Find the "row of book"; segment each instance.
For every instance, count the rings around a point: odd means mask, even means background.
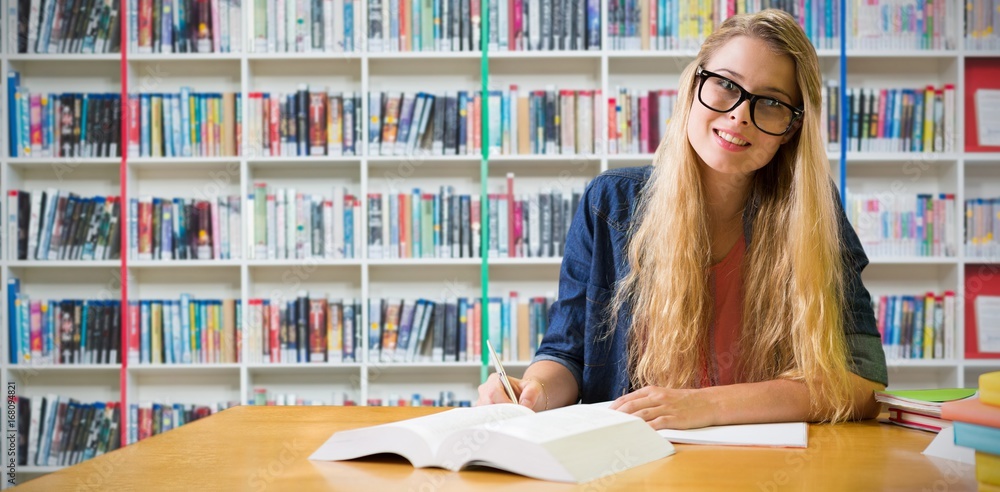
[[[368,363],[443,362],[460,362],[480,360],[482,353],[482,304],[479,299],[461,297],[444,302],[437,302],[424,299],[369,298]],[[522,301],[515,291],[507,297],[489,297],[486,308],[489,326],[488,336],[501,359],[507,361],[530,360],[547,330],[547,310],[552,301],[545,297],[530,297]]]
[[[352,92],[336,93],[302,84],[295,93],[277,93],[251,92],[248,96],[248,135],[254,155],[274,157],[283,156],[346,156],[361,155],[362,100],[360,95]]]
[[[996,0],[967,0],[964,19],[965,49],[970,50],[1000,50],[1000,6]]]
[[[355,195],[349,194],[344,187],[334,187],[331,198],[320,195],[299,193],[293,188],[268,189],[265,182],[254,183],[254,193],[248,196],[248,205],[253,212],[247,233],[253,242],[250,259],[303,259],[307,258],[350,259],[361,257],[361,202]]]
[[[794,16],[816,49],[833,49],[839,46],[840,32],[839,22],[840,4],[834,1],[820,0],[724,0],[708,2],[692,2],[684,0],[610,0],[607,6],[609,44],[613,50],[697,50],[708,35],[720,26],[722,21],[736,14],[758,12],[764,9],[775,8],[783,10]]]
[[[20,280],[14,276],[8,279],[7,301],[8,338],[10,342],[9,360],[14,364],[31,365],[108,364],[120,363],[121,303],[117,300],[86,300],[74,299],[52,300],[33,299],[27,294],[21,291]]]
[[[128,100],[128,156],[133,157],[205,157],[236,156],[240,147],[241,133],[241,95],[237,93],[197,93],[184,86],[178,93],[152,93],[130,94]]]
[[[178,260],[241,259],[242,236],[241,231],[242,218],[240,197],[236,195],[213,197],[207,200],[190,198],[161,198],[146,195],[138,198],[129,198],[129,258],[140,260]]]
[[[912,49],[936,50],[956,48],[955,23],[951,21],[960,13],[959,9],[962,3],[942,1],[906,0],[869,0],[864,2],[855,2],[848,7],[849,18],[848,25],[852,27],[852,35],[848,40],[848,47],[852,49],[879,50],[893,49],[897,50]]]
[[[128,40],[130,53],[219,53],[242,52],[241,44],[243,27],[242,0],[128,0]]]
[[[120,46],[120,9],[119,0],[10,0],[4,3],[4,30],[7,34],[7,47],[17,53],[118,53]]]
[[[965,200],[965,256],[973,258],[1000,258],[1000,197],[992,198],[975,198]]]
[[[241,336],[238,327],[242,321],[242,304],[236,299],[219,299],[197,300],[186,294],[181,294],[179,299],[128,301],[128,326],[129,362],[144,364],[235,363],[241,361],[240,352]]]
[[[956,242],[959,236],[954,194],[927,194],[907,195],[887,193],[852,193],[848,189],[846,213],[869,257],[890,256],[956,256],[958,251]]]
[[[399,407],[412,406],[416,407],[420,406],[427,407],[471,407],[473,403],[469,400],[457,400],[453,391],[440,391],[438,398],[432,398],[423,396],[419,393],[415,393],[408,399],[397,394],[388,394],[385,398],[377,397],[371,397],[367,399],[367,406],[390,406]]]
[[[511,85],[509,90],[489,91],[489,140],[488,145],[490,154],[574,155],[579,154],[590,155],[600,150],[600,119],[602,114],[598,106],[601,98],[601,90],[557,90],[552,85],[543,90],[520,91],[516,85]],[[613,98],[608,101],[609,108],[612,107]],[[481,118],[477,112],[473,118]],[[478,144],[475,150],[479,152]]]
[[[514,0],[507,2],[489,1],[484,13],[479,2],[467,0],[368,0],[368,48],[370,52],[423,51],[478,51],[482,45],[481,36],[485,35],[489,51],[596,50],[601,49],[601,20],[600,3],[595,0]],[[484,34],[480,24],[488,15],[489,32]]]
[[[139,441],[165,432],[237,405],[239,402],[220,402],[212,405],[174,404],[145,401],[143,402],[129,404],[128,428],[126,436],[127,444],[133,444]]]
[[[18,435],[16,453],[17,464],[21,466],[69,466],[118,449],[121,443],[121,407],[119,402],[104,402],[84,403],[72,398],[50,394],[38,397],[17,396],[16,428]]]
[[[302,291],[293,299],[250,299],[247,304],[247,338],[248,362],[252,364],[307,362],[360,362],[360,336],[362,332],[362,312],[360,302],[356,299],[329,299]]]
[[[946,291],[942,294],[928,293],[921,295],[884,295],[872,298],[872,302],[886,357],[892,359],[945,359],[955,355],[956,319],[955,295],[953,291]]]
[[[608,154],[638,154],[655,152],[665,132],[676,102],[677,91],[672,89],[640,91],[620,87],[607,100],[608,117],[607,130]]]
[[[18,260],[111,260],[120,258],[120,230],[118,226],[121,213],[120,200],[115,196],[81,197],[75,193],[49,188],[43,191],[8,190],[7,251],[15,253]]]
[[[830,150],[840,151],[840,138],[848,138],[848,151],[901,152],[950,152],[954,150],[957,132],[956,119],[956,105],[954,85],[948,83],[939,88],[928,86],[922,89],[872,88],[847,88],[847,103],[850,113],[846,128],[842,130],[839,88],[831,84],[824,89],[824,115]]]
[[[369,92],[368,156],[412,155],[419,152],[435,155],[476,154],[481,148],[481,125],[482,103],[479,91],[450,91],[443,94],[386,92]]]
[[[443,186],[438,194],[422,193],[418,187],[411,193],[369,193],[368,198],[368,258],[477,258],[481,256],[480,229],[487,226],[489,234],[487,253],[491,258],[539,257],[544,258],[561,257],[565,246],[565,238],[583,192],[583,187],[576,187],[564,194],[560,188],[546,188],[535,194],[513,194],[513,176],[508,176],[507,192],[489,194],[488,215],[481,218],[481,204],[476,196],[456,195],[452,186]]]
[[[255,1],[250,11],[251,18],[248,25],[252,27],[252,40],[251,49],[257,53],[327,52],[325,53],[344,52],[350,53],[360,49],[360,34],[363,28],[361,17],[363,7],[352,0],[310,0],[306,1],[286,0],[276,0],[267,2]]]
[[[329,403],[319,399],[302,398],[293,393],[271,393],[265,388],[255,387],[248,402],[248,405],[259,406],[317,406],[328,405]],[[333,402],[334,405],[344,405],[343,397],[339,403]]]
[[[9,152],[11,157],[120,157],[120,95],[112,93],[33,93],[20,85],[20,73],[11,69],[8,73],[8,135],[11,143]]]

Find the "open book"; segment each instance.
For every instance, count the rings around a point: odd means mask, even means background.
[[[582,483],[656,460],[674,454],[674,447],[641,419],[621,412],[589,405],[575,405],[537,413],[517,404],[499,404],[486,406],[454,409],[428,416],[364,428],[337,432],[310,456],[311,460],[347,460],[380,453],[394,453],[406,458],[414,467],[438,467],[456,471],[468,466],[483,465],[543,480]]]

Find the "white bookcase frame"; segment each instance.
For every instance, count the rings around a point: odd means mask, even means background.
[[[118,400],[124,388],[128,403],[151,400],[205,404],[231,400],[246,403],[257,386],[331,403],[334,392],[346,392],[362,406],[370,398],[409,397],[414,391],[433,398],[442,390],[454,391],[457,398],[474,400],[483,370],[480,362],[388,364],[366,361],[347,364],[225,364],[25,367],[11,364],[7,355],[7,281],[16,276],[32,298],[56,299],[94,296],[94,289],[114,297],[121,284],[121,261],[20,261],[13,259],[5,241],[0,262],[3,308],[0,312],[0,380],[16,384],[18,393],[32,397],[55,393],[87,401]],[[246,212],[246,197],[255,180],[285,182],[318,172],[330,183],[346,183],[362,199],[370,191],[383,191],[384,174],[409,168],[402,157],[367,156],[367,124],[363,125],[360,157],[305,157],[129,158],[126,176],[119,176],[119,158],[59,159],[10,157],[7,140],[7,72],[12,69],[22,71],[22,85],[34,91],[119,91],[119,55],[21,55],[4,45],[0,49],[0,108],[0,197],[4,198],[0,231],[7,232],[7,191],[24,187],[34,192],[48,185],[81,192],[119,195],[119,180],[125,179],[130,198],[143,193],[187,193],[186,188],[220,172],[231,180],[223,184],[226,194],[239,193]],[[480,90],[480,53],[253,53],[128,55],[129,91],[173,91],[184,84],[198,91],[241,91],[245,108],[249,91],[292,90],[298,82],[318,82],[335,90],[439,90],[438,81],[468,90]],[[366,328],[368,297],[445,295],[479,297],[481,286],[479,259],[431,260],[241,260],[215,261],[128,261],[128,298],[176,298],[185,291],[197,298],[264,297],[267,290],[285,288],[284,273],[310,270],[288,294],[300,290],[360,299]],[[991,56],[1000,64],[1000,52],[967,52],[960,42],[957,50],[848,52],[848,86],[894,85],[902,87],[955,83],[957,106],[954,154],[850,153],[847,158],[849,188],[873,187],[899,179],[903,166],[927,166],[916,183],[931,191],[954,192],[958,213],[972,188],[967,176],[1000,186],[1000,153],[964,153],[965,59]],[[656,52],[599,50],[576,52],[505,52],[489,54],[491,87],[543,88],[551,83],[570,89],[600,89],[606,98],[618,84],[645,89],[676,87],[680,72],[696,53],[688,51]],[[891,387],[975,386],[979,374],[1000,369],[1000,360],[964,360],[964,266],[981,263],[1000,270],[1000,258],[989,262],[966,258],[962,248],[956,258],[873,258],[863,277],[873,295],[952,290],[957,293],[957,352],[944,360],[889,360]],[[608,154],[602,140],[596,154],[575,156],[496,155],[490,158],[490,190],[503,184],[506,172],[515,172],[518,192],[547,186],[569,173],[570,187],[612,168],[649,164],[652,155]],[[555,294],[560,259],[515,258],[489,260],[491,296],[517,289],[522,297]],[[423,157],[406,187],[431,185],[456,171],[470,180],[459,192],[478,194],[480,157],[466,156]],[[839,77],[839,51],[819,51],[824,79]],[[20,467],[18,473],[27,477],[52,471],[59,467]],[[516,375],[528,365],[523,361],[504,364]],[[830,152],[831,172],[836,177],[840,153]],[[607,26],[607,3],[602,0],[603,25]],[[367,122],[367,97],[363,97],[363,122]],[[367,336],[362,336],[362,354],[367,354]],[[366,231],[367,214],[362,213],[362,231]],[[602,34],[602,46],[608,46],[606,28]],[[893,68],[910,66],[902,76]],[[0,423],[6,429],[6,411]],[[603,98],[594,103],[606,108]]]

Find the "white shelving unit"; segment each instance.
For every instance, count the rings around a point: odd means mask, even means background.
[[[123,179],[130,195],[197,196],[199,187],[217,186],[222,194],[240,194],[244,202],[256,181],[328,194],[336,184],[359,196],[387,190],[389,180],[402,179],[400,189],[435,189],[442,183],[455,185],[457,193],[480,193],[479,156],[426,156],[411,162],[401,157],[367,156],[367,130],[363,131],[360,157],[307,157],[129,158],[126,174],[119,175],[119,158],[81,159],[11,158],[7,146],[7,72],[21,71],[22,85],[34,91],[120,91],[119,55],[19,55],[4,45],[0,60],[2,77],[0,129],[0,195],[4,200],[0,231],[7,231],[6,191],[14,189],[37,191],[50,186],[86,193],[117,195]],[[440,391],[453,391],[457,399],[474,400],[482,369],[478,361],[442,364],[386,364],[369,361],[340,364],[228,364],[26,367],[11,364],[7,356],[7,309],[0,310],[0,380],[16,383],[18,393],[33,398],[52,393],[88,400],[119,401],[124,390],[127,403],[151,400],[203,404],[249,400],[255,387],[331,402],[334,394],[348,393],[358,404],[395,395],[408,400],[412,392],[435,398]],[[187,292],[199,299],[269,297],[274,291],[293,298],[301,289],[335,298],[359,298],[364,311],[363,326],[367,326],[367,300],[379,297],[480,297],[480,259],[430,260],[242,260],[219,261],[127,261],[128,299],[173,298]],[[301,82],[325,86],[331,91],[480,90],[480,53],[361,53],[266,53],[128,55],[129,92],[175,91],[186,85],[197,91],[236,91],[245,95],[254,91],[293,91]],[[993,57],[1000,64],[1000,53],[976,53],[959,50],[849,52],[848,86],[957,84],[955,154],[850,153],[847,157],[848,186],[861,191],[912,178],[911,169],[920,169],[911,192],[954,192],[959,213],[965,198],[1000,189],[1000,154],[964,154],[964,68],[966,57]],[[619,85],[634,89],[675,89],[681,71],[696,55],[690,51],[647,52],[603,51],[490,53],[489,82],[496,89],[516,83],[521,91],[553,86],[570,89],[600,89],[605,97]],[[975,385],[978,374],[1000,369],[1000,360],[963,360],[965,266],[983,263],[960,254],[953,258],[874,258],[863,277],[873,295],[952,290],[958,294],[958,351],[943,360],[890,360],[890,385],[895,388]],[[78,262],[18,261],[4,244],[0,267],[4,305],[8,278],[19,277],[22,291],[38,299],[121,297],[122,261]],[[561,186],[566,193],[607,169],[650,164],[651,154],[606,154],[603,141],[594,156],[491,156],[488,183],[491,192],[504,185],[506,172],[515,172],[517,193]],[[559,258],[491,259],[488,266],[491,296],[516,290],[522,298],[556,293]],[[838,78],[839,52],[822,49],[819,60],[825,80]],[[523,374],[527,361],[505,363],[513,375]],[[23,475],[51,472],[53,467],[19,468]],[[836,176],[839,154],[830,152],[831,171]],[[367,98],[363,98],[363,122],[368,120]],[[367,336],[363,336],[361,354],[367,354]],[[362,231],[366,230],[367,214],[362,214]]]

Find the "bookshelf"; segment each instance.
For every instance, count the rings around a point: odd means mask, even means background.
[[[20,278],[23,291],[37,298],[175,299],[184,292],[196,298],[258,298],[276,295],[291,299],[300,291],[358,300],[363,308],[362,326],[368,326],[368,298],[479,297],[486,282],[490,295],[553,296],[557,289],[560,258],[489,258],[484,279],[481,259],[339,259],[271,260],[261,259],[181,260],[26,261],[13,259],[5,241],[0,262],[0,279],[6,304],[8,279]],[[268,157],[247,152],[232,157],[129,157],[122,173],[119,158],[11,158],[7,142],[8,109],[4,103],[0,118],[0,197],[10,190],[60,187],[81,193],[171,196],[240,195],[244,209],[255,182],[325,194],[338,185],[363,198],[368,193],[454,185],[456,192],[477,195],[483,190],[479,155],[385,156],[368,154],[366,125],[362,124],[360,156]],[[88,401],[160,401],[210,405],[222,401],[248,402],[257,387],[329,403],[346,394],[361,405],[373,398],[437,397],[440,391],[453,391],[457,399],[473,400],[485,369],[478,360],[452,363],[305,363],[261,364],[248,362],[245,343],[241,364],[140,364],[22,367],[0,357],[0,380],[16,383],[18,393],[31,397],[54,393]],[[199,92],[239,92],[245,109],[250,92],[293,92],[303,82],[335,92],[479,90],[482,84],[480,52],[412,52],[259,53],[244,51],[227,53],[128,53],[124,72],[130,92],[177,92],[183,85]],[[675,88],[681,71],[696,53],[689,50],[650,51],[601,49],[588,51],[489,52],[487,86],[499,90],[516,83],[521,91],[554,87],[602,91],[595,109],[619,86],[644,90]],[[844,162],[849,189],[878,191],[904,180],[907,193],[954,193],[958,212],[965,199],[1000,189],[1000,152],[964,152],[966,104],[958,103],[954,153],[829,152],[832,176]],[[960,43],[954,50],[848,50],[847,86],[905,87],[954,83],[958,101],[964,101],[966,59],[976,58],[1000,65],[1000,52],[973,52]],[[651,153],[609,153],[603,140],[597,140],[595,153],[583,155],[492,155],[484,189],[490,194],[504,186],[507,173],[515,173],[517,194],[557,187],[567,193],[605,170],[650,163]],[[13,53],[5,35],[0,56],[3,101],[7,95],[7,71],[18,70],[31,91],[120,91],[122,55],[30,55]],[[863,277],[872,295],[956,291],[961,307],[968,266],[1000,265],[1000,261],[968,258],[963,249],[948,258],[903,256],[873,258]],[[964,359],[966,310],[958,308],[956,350],[945,359],[888,361],[892,388],[974,385],[980,373],[1000,369],[1000,360]],[[820,66],[825,80],[837,80],[840,69],[840,50],[820,49]],[[7,310],[0,310],[0,346],[7,347]],[[504,364],[514,376],[523,373],[528,361],[511,361]],[[18,469],[25,476],[53,471],[50,466]],[[243,12],[244,46],[251,44],[248,13]],[[4,200],[0,230],[7,232],[7,204]],[[363,123],[369,114],[367,97],[362,98]],[[361,353],[367,354],[368,338],[362,335]],[[609,47],[607,30],[602,30],[602,46]],[[242,224],[244,245],[248,236],[246,220]],[[367,214],[362,213],[362,231],[367,230]]]

